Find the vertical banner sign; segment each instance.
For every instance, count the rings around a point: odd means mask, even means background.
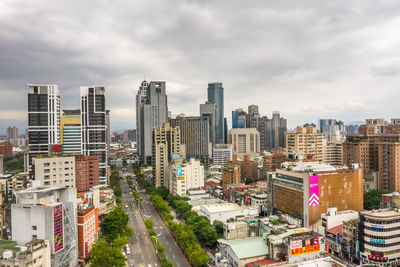
[[[63,249],[63,214],[62,205],[58,205],[54,207],[54,252],[58,252],[59,250]]]
[[[182,168],[179,164],[177,167],[177,177],[181,177],[182,175]]]
[[[319,177],[317,176],[309,176],[309,206],[318,206],[319,204]]]

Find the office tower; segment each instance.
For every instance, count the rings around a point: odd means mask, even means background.
[[[320,133],[323,133],[326,126],[336,125],[337,123],[338,122],[334,119],[319,119],[319,129],[318,129]]]
[[[232,112],[232,128],[246,128],[246,119],[247,115],[246,112],[241,109],[237,109],[233,111]]]
[[[253,105],[249,105],[248,108],[248,115],[251,117],[257,117],[261,114],[259,114],[259,109],[258,105],[251,104]]]
[[[285,139],[284,134],[287,130],[287,123],[286,119],[280,117],[280,112],[278,111],[274,111],[272,117],[268,126],[268,135],[267,133],[268,138],[267,147],[272,148],[284,147]]]
[[[169,187],[168,181],[169,175],[168,166],[169,168],[169,163],[175,155],[180,155],[181,139],[180,126],[175,126],[171,127],[170,123],[166,122],[162,127],[158,129],[154,128],[153,135],[152,168],[153,166],[153,179],[152,184],[156,187],[164,186]]]
[[[0,175],[2,175],[4,171],[3,167],[4,165],[4,156],[0,154]]]
[[[166,89],[165,82],[159,81],[151,81],[149,84],[147,81],[143,81],[136,97],[136,116],[137,140],[139,157],[142,163],[151,163],[152,147],[152,134],[153,128],[159,129],[168,119],[168,111]]]
[[[234,128],[229,131],[229,139],[227,143],[232,144],[233,150],[233,155],[238,155],[238,157],[242,157],[245,154],[256,154],[260,152],[260,135],[257,129],[253,128]]]
[[[179,126],[181,134],[181,144],[184,144],[186,148],[186,159],[194,158],[199,159],[203,162],[208,160],[212,152],[210,147],[209,136],[209,122],[207,117],[181,117],[179,116],[175,119],[171,119],[171,126],[174,127]]]
[[[100,184],[107,184],[107,154],[106,133],[107,129],[106,122],[106,118],[105,87],[99,86],[81,86],[80,88],[81,102],[81,114],[82,148],[82,154],[86,156],[97,156],[99,160],[99,180]]]
[[[95,156],[89,156],[87,157],[83,155],[75,155],[75,181],[76,187],[78,192],[86,192],[90,190],[94,186],[99,185],[99,159]]]
[[[324,164],[307,162],[299,163],[288,162],[283,164],[283,168],[268,174],[268,194],[269,214],[280,214],[285,215],[300,226],[307,227],[321,225],[321,214],[326,213],[329,207],[337,207],[338,211],[354,210],[357,211],[363,210],[363,170],[357,167],[345,169],[343,166],[337,167]]]
[[[213,163],[221,165],[226,166],[229,161],[232,161],[232,155],[233,153],[231,144],[217,144],[214,146],[213,153]]]
[[[51,266],[69,266],[73,267],[78,265],[77,232],[77,204],[76,197],[77,193],[75,188],[45,187],[36,187],[15,192],[15,204],[11,205],[12,240],[16,241],[18,245],[23,245],[34,238],[46,240],[50,240],[51,256]]]
[[[28,134],[28,171],[31,172],[32,168],[31,164],[33,158],[40,154],[46,156],[48,155],[50,145],[56,144],[60,144],[60,98],[58,86],[53,84],[28,84]]]
[[[212,145],[213,147],[216,143],[216,134],[217,128],[216,130],[217,122],[217,107],[216,103],[212,103],[206,100],[205,104],[200,104],[200,116],[203,117],[208,118],[209,126],[209,141]]]
[[[269,135],[268,137],[269,132],[269,128],[271,124],[271,120],[269,120],[267,116],[249,117],[248,115],[249,123],[249,128],[255,128],[259,131],[260,135],[260,151],[263,151],[268,149]]]
[[[400,191],[400,129],[399,124],[391,124],[385,126],[385,133],[377,133],[381,130],[376,125],[370,124],[359,126],[359,134],[355,135],[347,135],[346,140],[343,144],[343,161],[344,165],[349,166],[353,164],[361,164],[366,173],[377,172],[378,174],[379,188],[390,191]]]
[[[75,156],[65,156],[63,157],[56,157],[34,158],[32,163],[34,166],[34,181],[41,181],[41,186],[73,187],[76,187],[75,180]]]
[[[306,159],[318,161],[323,161],[324,152],[323,139],[323,133],[318,133],[316,127],[310,126],[305,127],[301,126],[297,126],[295,133],[288,133],[290,132],[285,133],[286,142],[286,146],[287,152],[294,152],[303,155],[303,158]]]
[[[228,126],[227,119],[225,116],[224,121],[224,143],[225,145],[228,141]]]
[[[79,260],[84,261],[86,257],[91,253],[92,247],[97,241],[99,238],[98,212],[98,208],[94,207],[92,203],[89,203],[89,205],[81,205],[78,209],[77,217],[78,227],[78,242]]]
[[[106,150],[107,164],[110,164],[110,153],[111,135],[110,117],[110,110],[106,110],[105,122],[106,126]]]
[[[7,140],[10,141],[12,139],[18,138],[18,128],[14,126],[11,126],[7,128]]]
[[[63,110],[62,116],[60,120],[60,139],[63,146],[63,151],[64,155],[73,154],[81,154],[82,145],[81,140],[81,118],[80,109],[74,110]]]
[[[217,144],[221,144],[225,143],[224,140],[224,88],[222,87],[222,83],[209,83],[208,86],[208,101],[217,104],[217,121],[216,142]]]
[[[346,134],[349,135],[358,134],[359,132],[359,126],[357,125],[347,125],[345,126],[346,132]]]
[[[136,130],[132,129],[127,129],[129,130],[124,130],[123,135],[123,139],[121,140],[125,143],[129,143],[129,144],[134,141],[135,141]]]

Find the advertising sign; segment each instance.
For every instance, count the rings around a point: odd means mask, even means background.
[[[291,249],[290,254],[290,256],[297,256],[305,254],[320,252],[320,244],[316,244],[318,245],[313,245],[299,248]]]
[[[173,154],[172,157],[172,159],[180,159],[180,155],[178,154]]]
[[[177,167],[177,177],[183,176],[182,175],[182,168],[179,164]]]
[[[54,207],[54,252],[58,252],[59,250],[63,249],[63,214],[62,205],[58,205]]]
[[[309,206],[318,206],[319,204],[319,177],[317,176],[309,176]]]
[[[311,244],[310,240],[305,240],[305,247],[312,245]]]
[[[59,144],[49,144],[48,147],[48,154],[51,156],[62,156],[63,152],[63,146]]]
[[[302,247],[302,240],[299,240],[295,241],[291,241],[291,249],[299,248]]]

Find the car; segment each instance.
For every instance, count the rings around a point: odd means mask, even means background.
[[[125,208],[129,208],[129,206],[127,205],[125,205]]]

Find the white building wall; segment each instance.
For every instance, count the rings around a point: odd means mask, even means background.
[[[35,180],[41,181],[41,186],[48,186],[71,187],[76,187],[75,178],[75,157],[56,157],[52,158],[35,158],[33,159],[35,170]]]
[[[188,189],[203,187],[204,185],[204,167],[200,162],[199,160],[194,160],[196,159],[192,158],[190,160],[183,169],[185,177],[186,177],[186,190],[190,190]]]

